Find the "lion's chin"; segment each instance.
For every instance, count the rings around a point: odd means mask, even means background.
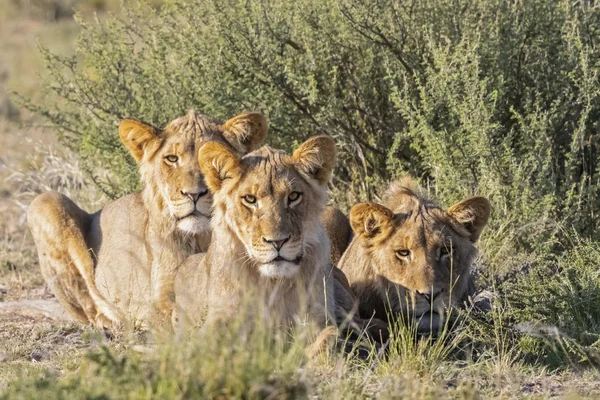
[[[196,234],[210,230],[210,222],[208,218],[203,215],[197,214],[195,213],[183,218],[182,218],[177,221],[177,226],[179,230],[188,233]]]
[[[274,261],[260,265],[259,270],[260,274],[265,277],[274,278],[290,278],[294,276],[298,271],[300,267],[298,263],[287,261]]]

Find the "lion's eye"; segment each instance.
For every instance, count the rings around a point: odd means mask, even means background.
[[[443,256],[445,256],[450,254],[452,249],[451,245],[443,245],[440,250],[440,254]]]
[[[243,195],[243,199],[246,203],[251,204],[255,204],[257,200],[255,196],[251,195],[245,195],[244,197]]]
[[[410,255],[410,251],[406,249],[399,249],[401,250],[396,250],[396,256],[400,258],[405,258],[409,256]]]
[[[177,156],[173,155],[168,155],[164,158],[171,163],[175,163],[177,162],[179,158]]]
[[[300,199],[302,195],[302,193],[294,191],[295,192],[291,192],[288,196],[288,199],[290,203],[294,202]]]

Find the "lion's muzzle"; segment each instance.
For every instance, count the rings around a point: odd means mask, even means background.
[[[274,278],[290,278],[296,274],[300,267],[300,262],[302,258],[302,247],[301,242],[291,242],[289,235],[286,239],[272,240],[268,240],[263,238],[262,243],[253,246],[250,253],[258,265],[259,271],[262,276]]]
[[[183,198],[175,201],[170,202],[170,210],[177,220],[177,226],[182,231],[190,233],[198,233],[210,230],[210,219],[211,215],[210,210],[212,199],[207,190],[201,191],[188,192],[182,191]]]

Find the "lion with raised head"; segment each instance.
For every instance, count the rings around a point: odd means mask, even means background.
[[[373,317],[388,321],[388,316],[409,316],[418,322],[418,331],[436,331],[444,325],[447,308],[458,307],[465,298],[469,284],[471,265],[477,252],[475,244],[488,220],[491,210],[489,201],[482,197],[474,197],[464,200],[445,210],[426,197],[410,179],[406,178],[393,184],[385,196],[383,204],[363,203],[355,205],[350,211],[350,221],[356,235],[340,261],[339,267],[347,276],[352,292],[359,301],[359,313],[364,318]]]
[[[198,164],[198,151],[205,142],[213,141],[234,154],[241,155],[254,150],[267,134],[268,124],[264,117],[257,113],[241,114],[222,124],[191,110],[186,116],[176,119],[161,130],[136,121],[126,120],[119,125],[119,136],[137,162],[144,187],[141,192],[125,196],[108,204],[100,211],[90,214],[82,210],[67,197],[53,192],[41,194],[31,204],[28,211],[28,223],[37,247],[43,276],[62,305],[79,321],[106,328],[122,324],[133,319],[146,322],[161,317],[169,319],[173,302],[173,275],[177,266],[191,254],[206,251],[210,242],[210,218],[212,199]]]
[[[282,324],[309,322],[322,329],[335,317],[333,268],[330,262],[330,242],[320,219],[327,200],[327,184],[331,178],[335,157],[335,143],[328,136],[318,136],[305,141],[292,155],[266,146],[242,157],[220,143],[206,143],[199,152],[200,167],[214,199],[212,219],[212,239],[206,254],[194,256],[181,266],[176,275],[176,296],[179,313],[194,323],[208,326],[232,320],[243,307],[249,293],[253,293],[252,301],[267,311],[270,318]]]

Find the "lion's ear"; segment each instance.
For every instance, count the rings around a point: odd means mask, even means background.
[[[317,180],[319,184],[324,185],[328,183],[331,178],[336,158],[336,151],[335,142],[329,136],[321,135],[309,139],[305,142],[297,149],[293,152],[292,159],[301,172],[311,178]]]
[[[223,124],[223,135],[229,144],[237,151],[242,154],[246,154],[256,149],[266,136],[269,126],[268,122],[262,114],[258,113],[244,113],[232,118]]]
[[[122,142],[127,147],[134,159],[138,162],[142,159],[145,150],[148,146],[157,142],[158,140],[158,131],[153,127],[134,120],[123,120],[119,126],[119,135]]]
[[[394,226],[394,215],[392,211],[383,205],[372,203],[359,203],[352,208],[350,212],[350,220],[352,228],[357,235],[369,246],[377,244],[383,241],[392,233]]]
[[[458,203],[449,208],[447,212],[450,216],[466,228],[470,235],[470,239],[473,243],[477,241],[483,229],[487,223],[491,212],[491,206],[488,200],[484,197],[472,197]]]
[[[220,190],[226,180],[233,179],[238,179],[241,175],[241,171],[240,158],[226,146],[220,143],[211,141],[206,143],[199,149],[198,160],[201,171],[204,176],[206,184],[211,192],[214,193]]]

